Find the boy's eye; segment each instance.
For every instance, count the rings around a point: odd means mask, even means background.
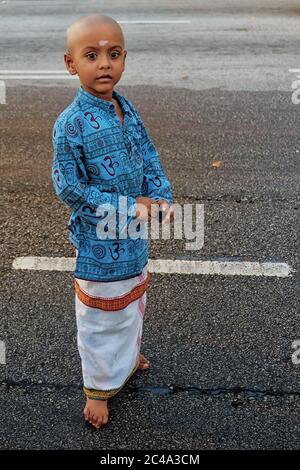
[[[112,51],[111,53],[111,57],[114,58],[116,58],[120,56],[120,52],[118,51]]]
[[[91,53],[87,54],[87,57],[90,59],[95,59],[95,55],[96,56],[97,56],[96,52],[89,52]],[[90,57],[93,56],[94,56],[94,57]]]
[[[89,52],[87,55],[88,58],[93,60],[96,59],[97,55],[96,52]],[[112,58],[115,59],[120,56],[120,52],[118,51],[112,51],[111,54]]]

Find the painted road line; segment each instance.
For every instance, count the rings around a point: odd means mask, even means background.
[[[78,75],[70,75],[67,70],[50,70],[46,71],[40,70],[24,70],[20,71],[16,70],[0,70],[0,80],[10,80],[14,79],[25,80],[56,80],[60,79],[65,80],[65,79],[72,80],[78,79]]]
[[[61,74],[68,73],[67,71],[63,70],[0,70],[0,75],[11,74],[15,75],[21,74],[19,75],[28,74],[37,74],[41,75],[48,74]]]
[[[174,273],[187,274],[223,275],[256,276],[262,276],[289,277],[294,271],[287,263],[275,262],[228,261],[208,260],[164,260],[158,259],[156,260],[151,260],[151,267],[153,272],[170,274]]]
[[[123,24],[189,24],[193,21],[189,20],[125,20],[123,21],[118,21],[118,23]]]
[[[2,341],[0,341],[0,364],[6,364],[6,352],[5,343]]]
[[[71,75],[67,73],[65,74],[61,73],[61,75],[52,75],[48,74],[40,75],[26,75],[22,76],[21,74],[17,75],[1,75],[0,73],[0,79],[3,80],[10,80],[14,79],[23,80],[48,80],[69,79],[74,80],[79,78],[75,75]]]
[[[12,266],[14,269],[29,270],[33,270],[60,271],[73,271],[75,267],[75,258],[65,257],[33,257],[27,256],[25,257],[19,257],[14,260]]]
[[[291,276],[295,271],[291,266],[283,262],[228,261],[208,260],[195,260],[149,259],[149,271],[154,273],[179,274],[213,275],[240,276],[287,277]],[[27,256],[25,257],[19,257],[14,260],[12,265],[13,269],[19,270],[74,271],[75,267],[75,258],[59,257],[33,257]]]

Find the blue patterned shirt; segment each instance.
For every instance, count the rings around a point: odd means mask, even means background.
[[[112,281],[130,278],[140,274],[148,261],[148,239],[128,237],[122,240],[120,236],[121,229],[118,223],[115,237],[100,239],[97,235],[97,225],[101,218],[97,209],[108,204],[116,211],[117,217],[125,214],[125,228],[135,218],[136,198],[140,196],[147,196],[156,200],[165,199],[169,204],[173,202],[172,189],[161,165],[160,158],[139,114],[132,103],[122,95],[114,90],[113,97],[118,100],[124,114],[123,124],[117,115],[113,102],[98,98],[80,87],[72,103],[59,115],[54,124],[52,138],[54,153],[52,168],[52,179],[57,196],[73,210],[68,223],[69,239],[78,252],[74,276],[83,279],[101,281]],[[127,197],[127,211],[120,202],[120,195]]]

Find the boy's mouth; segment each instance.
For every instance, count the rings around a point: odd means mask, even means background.
[[[107,74],[105,74],[101,75],[102,76],[96,78],[96,80],[101,81],[108,81],[112,79],[111,75]]]

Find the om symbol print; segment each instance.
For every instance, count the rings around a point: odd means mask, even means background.
[[[109,248],[111,255],[111,256],[113,260],[117,260],[120,256],[120,253],[123,253],[125,251],[124,248],[120,248],[120,243],[116,242],[112,244],[115,248],[112,252],[112,250],[109,246]],[[113,255],[115,254],[116,256]]]
[[[115,174],[115,170],[114,166],[116,165],[119,166],[119,162],[113,162],[111,157],[110,156],[106,156],[104,159],[105,162],[109,161],[109,164],[107,164],[101,163],[101,164],[105,169],[110,176],[114,176]]]
[[[90,126],[95,129],[99,129],[100,127],[100,123],[96,120],[100,118],[97,115],[96,119],[93,114],[89,111],[88,111],[84,113],[84,117],[85,115]],[[89,119],[86,117],[90,116],[90,119]]]

